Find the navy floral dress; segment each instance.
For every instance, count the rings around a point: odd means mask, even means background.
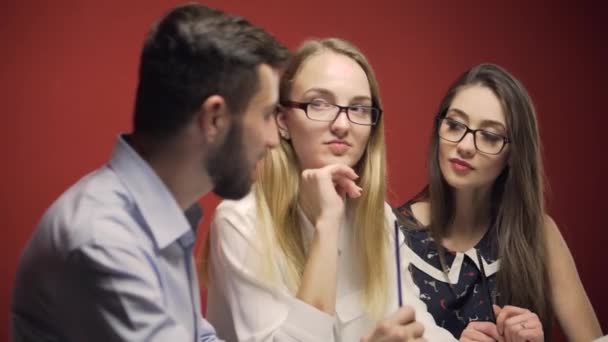
[[[500,264],[497,258],[497,252],[491,242],[496,239],[495,229],[490,228],[476,246],[465,252],[454,252],[446,250],[445,255],[445,271],[442,267],[437,247],[429,232],[413,215],[411,209],[411,202],[406,204],[394,210],[409,245],[410,271],[414,281],[420,290],[420,298],[426,305],[438,325],[451,332],[458,339],[470,321],[494,321],[492,309],[492,304],[499,295],[495,290],[496,274]],[[481,259],[482,267],[478,266]]]

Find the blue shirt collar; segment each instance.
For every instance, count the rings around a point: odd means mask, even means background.
[[[177,240],[183,248],[185,244],[194,244],[196,228],[202,216],[202,208],[196,203],[184,213],[179,206],[173,195],[149,164],[133,149],[125,139],[127,135],[119,135],[109,165],[114,171],[130,193],[148,227],[157,247],[162,250]]]

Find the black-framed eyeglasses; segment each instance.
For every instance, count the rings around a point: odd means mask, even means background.
[[[378,121],[382,112],[381,109],[371,106],[354,105],[350,106],[342,106],[319,100],[313,100],[315,101],[307,102],[285,101],[280,104],[285,107],[303,109],[308,119],[316,121],[332,122],[338,117],[341,112],[345,112],[348,120],[354,124],[371,126],[375,125]]]
[[[464,137],[469,133],[473,133],[475,148],[482,153],[495,155],[501,153],[505,146],[510,142],[508,138],[502,135],[482,129],[471,129],[463,123],[451,118],[440,115],[436,118],[438,121],[438,133],[439,137],[447,141],[457,143],[463,140]]]

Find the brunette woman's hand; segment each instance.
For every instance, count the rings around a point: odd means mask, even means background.
[[[465,329],[462,333],[459,342],[492,342],[499,341],[501,342],[505,340],[499,335],[496,324],[492,322],[482,321],[472,321],[467,325]]]
[[[544,342],[544,336],[543,327],[538,315],[526,309],[514,306],[504,306],[502,309],[494,304],[494,311],[496,316],[498,333],[503,336],[506,342]]]

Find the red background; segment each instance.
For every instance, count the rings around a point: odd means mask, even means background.
[[[602,252],[608,242],[604,215],[608,209],[602,195],[608,190],[602,176],[606,175],[604,134],[608,126],[605,110],[608,51],[605,34],[606,8],[600,1],[582,1],[575,6],[558,2],[530,4],[524,1],[499,3],[483,1],[345,1],[311,0],[302,2],[213,0],[209,4],[244,16],[267,29],[294,49],[304,38],[334,36],[350,39],[365,52],[374,66],[380,82],[384,103],[389,166],[390,198],[392,204],[398,204],[419,190],[425,181],[425,156],[432,116],[445,89],[462,71],[479,62],[493,62],[504,66],[524,82],[536,103],[539,118],[550,191],[547,205],[567,240],[604,332],[608,333],[608,300],[603,277],[608,259]],[[1,174],[0,208],[4,227],[0,261],[0,336],[8,336],[10,294],[20,251],[44,210],[66,188],[84,174],[102,164],[108,157],[118,132],[130,130],[139,54],[143,38],[153,21],[178,1],[24,1],[11,0],[0,2],[0,106],[1,124],[0,145],[4,154]],[[208,195],[202,202],[206,209],[205,229],[218,199]]]

